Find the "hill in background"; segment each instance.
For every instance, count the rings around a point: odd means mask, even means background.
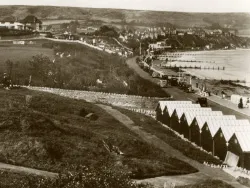
[[[30,14],[32,14],[43,20],[82,20],[87,22],[94,21],[100,24],[107,23],[129,24],[142,25],[149,25],[168,24],[172,24],[179,27],[204,27],[209,26],[213,23],[217,23],[226,28],[245,29],[250,29],[250,13],[192,13],[176,12],[156,11],[134,10],[110,9],[85,8],[73,7],[40,6],[0,6],[0,19],[3,19],[8,16],[12,16],[21,19]]]

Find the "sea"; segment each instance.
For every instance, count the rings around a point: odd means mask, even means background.
[[[234,50],[218,50],[210,51],[182,52],[178,54],[181,55],[177,58],[182,61],[185,60],[189,61],[191,60],[196,61],[209,62],[214,65],[216,66],[225,67],[225,70],[211,70],[201,69],[203,70],[197,69],[182,69],[186,72],[192,75],[194,75],[201,78],[221,80],[238,80],[242,83],[239,84],[242,85],[250,87],[250,49],[236,49]]]

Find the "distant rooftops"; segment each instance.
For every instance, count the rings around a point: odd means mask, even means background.
[[[24,24],[31,23],[37,23],[42,24],[42,21],[40,20],[36,17],[32,15],[28,15],[28,16],[23,19],[24,20],[19,20],[16,18],[11,16],[3,18],[0,22],[4,23],[7,22],[13,23],[15,22],[19,22]]]

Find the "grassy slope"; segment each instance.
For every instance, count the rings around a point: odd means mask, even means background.
[[[0,120],[0,143],[1,147],[0,160],[4,162],[12,163],[35,168],[59,172],[63,172],[69,170],[74,170],[77,165],[87,165],[91,166],[96,165],[101,161],[111,161],[121,164],[130,171],[132,171],[132,177],[137,178],[152,177],[161,175],[180,174],[195,172],[196,170],[187,164],[173,158],[169,158],[165,153],[147,144],[112,117],[95,105],[82,101],[74,100],[43,93],[30,91],[22,89],[7,91],[0,89],[0,101],[1,105],[0,109],[1,113]],[[95,121],[89,120],[79,115],[83,108],[88,112],[94,113],[100,117]],[[118,155],[113,151],[109,153],[102,142],[105,141],[109,147],[114,146],[118,147],[125,155]],[[25,105],[25,96],[29,94],[33,97],[28,108]]]
[[[204,161],[215,164],[221,164],[221,162],[215,158],[214,158],[210,155],[206,153],[201,151],[190,144],[184,141],[175,135],[174,133],[167,129],[150,117],[123,109],[119,109],[121,112],[129,116],[135,123],[135,124],[139,126],[146,131],[151,133],[155,135],[167,143],[174,148],[182,152],[182,153],[190,158],[195,160],[201,163],[205,162]]]
[[[175,188],[233,188],[232,186],[226,183],[219,180],[208,180],[200,184],[191,185],[183,186],[179,186]]]
[[[189,27],[196,26],[206,26],[215,21],[222,25],[226,24],[236,28],[249,27],[250,23],[250,15],[246,13],[194,13],[174,12],[152,11],[121,10],[115,9],[99,9],[83,8],[65,7],[61,7],[27,6],[0,6],[0,18],[8,16],[13,16],[23,18],[29,14],[33,14],[37,16],[41,19],[67,19],[90,20],[100,20],[106,22],[120,22],[125,19],[127,22],[134,21],[146,23],[153,24],[161,22],[170,23],[181,26]]]
[[[37,40],[37,46],[41,45],[49,47],[49,49],[45,48],[37,48],[29,49],[28,47],[24,46],[15,47],[15,50],[9,51],[10,47],[7,45],[0,47],[0,48],[7,53],[2,54],[4,59],[11,59],[16,64],[13,69],[12,73],[14,82],[16,79],[20,79],[20,84],[24,84],[31,74],[32,76],[32,85],[39,86],[58,87],[62,88],[79,89],[83,90],[88,89],[107,92],[131,94],[147,96],[167,97],[167,94],[158,86],[153,84],[148,81],[141,78],[132,70],[127,66],[124,59],[116,55],[112,55],[78,44],[71,44],[43,41]],[[53,73],[52,77],[40,70],[46,71],[48,67],[43,67],[44,62],[39,63],[38,68],[33,69],[27,59],[31,60],[31,56],[42,53],[46,56],[52,57],[54,52],[58,52],[66,54],[63,58],[56,56],[56,60],[54,64],[50,61],[50,69]],[[7,67],[5,61],[0,61],[0,74],[7,70]],[[96,84],[96,79],[101,79],[105,84],[105,86]],[[72,57],[66,57],[69,53]],[[128,85],[129,86],[124,85],[124,80]],[[23,52],[25,52],[20,55],[19,53]],[[58,81],[55,84],[54,80]]]

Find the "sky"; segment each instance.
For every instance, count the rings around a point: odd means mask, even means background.
[[[1,0],[0,5],[42,5],[65,6],[80,7],[103,8],[114,8],[127,9],[148,10],[157,10],[168,11],[191,12],[250,12],[250,0],[4,0],[6,1]]]

